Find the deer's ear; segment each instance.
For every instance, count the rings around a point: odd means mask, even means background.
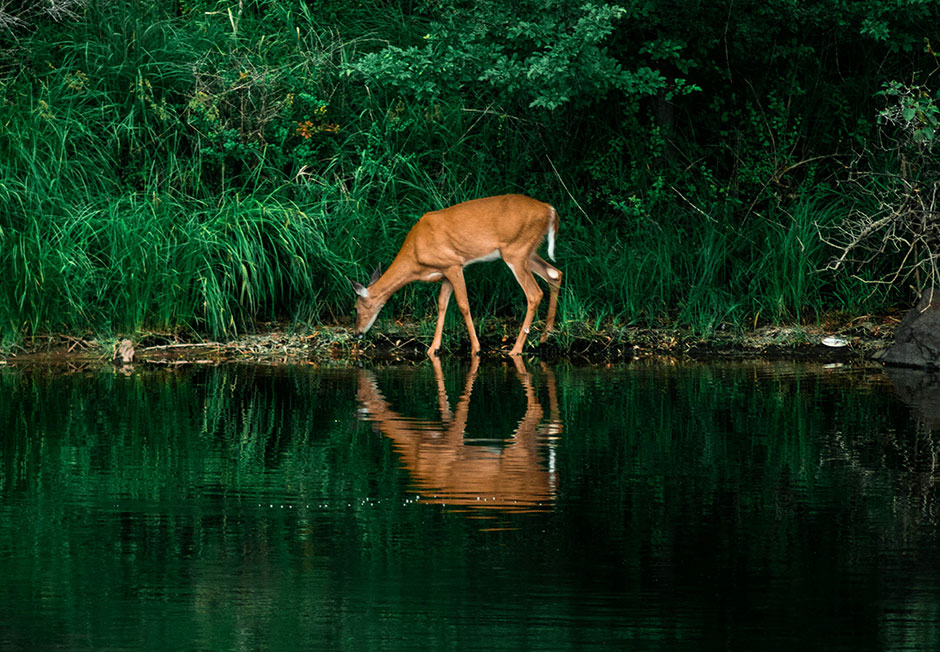
[[[378,265],[373,272],[369,282],[370,286],[376,282],[380,278],[382,274],[381,265]]]
[[[369,294],[368,289],[359,283],[355,282],[350,279],[348,279],[355,293],[361,297],[368,298]]]

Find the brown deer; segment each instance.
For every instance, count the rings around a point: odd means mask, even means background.
[[[405,285],[414,281],[441,281],[436,330],[427,354],[432,358],[439,354],[446,311],[452,292],[464,319],[469,336],[472,356],[479,354],[480,346],[471,316],[463,270],[469,264],[502,258],[526,294],[527,310],[519,334],[509,356],[520,356],[543,293],[532,274],[540,276],[549,285],[550,297],[545,328],[540,341],[544,343],[553,327],[562,272],[542,259],[535,251],[547,236],[549,258],[554,259],[554,247],[559,225],[557,211],[550,205],[522,195],[511,194],[472,200],[423,215],[407,234],[399,252],[383,275],[377,267],[368,287],[350,280],[358,297],[355,330],[357,337],[362,337],[372,326],[379,312],[391,295]]]

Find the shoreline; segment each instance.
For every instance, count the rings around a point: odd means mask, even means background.
[[[257,331],[223,341],[205,340],[180,334],[144,333],[104,340],[63,335],[36,336],[0,353],[0,366],[124,364],[120,351],[123,340],[131,340],[134,363],[156,365],[217,364],[235,362],[278,364],[317,364],[372,361],[380,363],[413,363],[425,360],[430,337],[418,323],[406,324],[395,322],[371,333],[363,342],[357,342],[345,326],[288,326],[281,324],[262,324]],[[596,330],[582,324],[565,324],[542,345],[537,345],[535,332],[523,358],[589,364],[601,364],[656,357],[701,360],[757,358],[839,362],[872,360],[872,356],[892,344],[898,316],[862,316],[851,320],[813,325],[764,326],[748,332],[722,328],[705,337],[686,329],[625,327]],[[491,320],[480,330],[483,360],[505,359],[514,337],[512,322]],[[469,355],[464,334],[455,330],[445,339],[443,359],[457,359]]]

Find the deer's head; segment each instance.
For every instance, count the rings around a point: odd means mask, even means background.
[[[357,312],[355,324],[355,334],[360,339],[371,328],[384,304],[384,300],[382,300],[370,293],[370,289],[381,276],[381,267],[379,266],[374,271],[370,279],[368,287],[354,281],[350,280],[353,289],[358,296],[356,308]]]

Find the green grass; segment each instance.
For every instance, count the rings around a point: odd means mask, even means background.
[[[688,326],[701,333],[762,322],[813,320],[830,309],[848,312],[878,309],[887,298],[848,276],[820,273],[829,254],[819,237],[818,226],[836,221],[847,199],[809,190],[793,199],[764,202],[765,211],[740,218],[740,205],[725,199],[710,180],[692,180],[682,202],[642,163],[655,153],[644,137],[618,142],[615,160],[592,167],[590,146],[583,167],[547,164],[546,151],[562,156],[566,143],[548,144],[536,124],[494,111],[469,111],[457,101],[411,102],[375,91],[345,74],[343,64],[377,37],[368,20],[409,30],[402,16],[372,18],[356,13],[358,37],[345,39],[305,10],[272,5],[266,15],[244,15],[237,31],[220,12],[195,12],[176,17],[136,3],[92,3],[82,20],[23,42],[29,64],[0,76],[0,336],[5,342],[42,332],[113,334],[177,329],[222,338],[269,319],[342,321],[354,305],[345,276],[364,281],[376,264],[390,262],[411,225],[422,213],[474,197],[522,191],[555,204],[562,219],[556,254],[565,278],[559,302],[559,328],[574,322],[597,328],[606,323]],[[524,302],[520,288],[502,264],[475,265],[466,274],[475,316],[521,320]],[[384,318],[434,319],[437,288],[414,284],[403,289],[385,309]],[[572,182],[577,179],[602,179],[599,188]],[[450,319],[448,332],[461,331],[460,319]]]
[[[93,330],[132,332],[144,328],[168,329],[187,328],[216,335],[235,332],[256,319],[272,318],[320,293],[327,294],[339,278],[339,270],[330,266],[333,258],[325,246],[322,225],[293,206],[276,200],[227,198],[218,206],[151,196],[128,195],[75,206],[62,206],[59,213],[27,221],[26,228],[4,233],[0,264],[5,281],[2,317],[5,330],[23,332]]]

